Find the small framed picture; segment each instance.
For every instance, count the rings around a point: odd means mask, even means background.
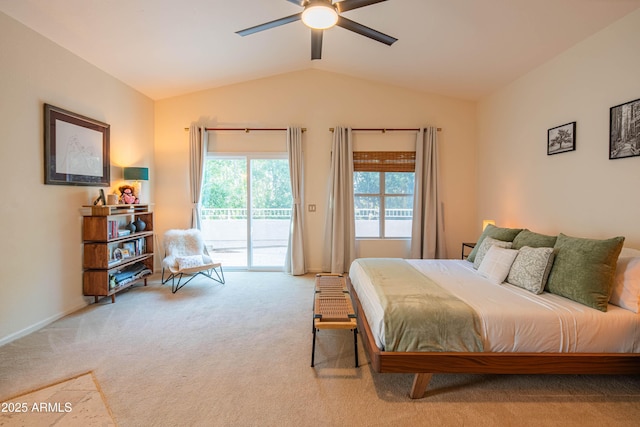
[[[100,189],[98,198],[94,201],[94,205],[98,205],[100,202],[104,207],[107,203],[103,189]]]
[[[572,122],[549,129],[548,133],[547,154],[550,155],[576,150],[576,122]]]
[[[115,248],[113,252],[113,259],[116,260],[121,260],[125,257],[123,257],[123,252],[121,248]]]
[[[640,98],[611,108],[610,111],[610,130],[609,159],[615,159],[638,156],[640,155]]]
[[[122,248],[127,251],[129,255],[127,256],[134,256],[135,254],[135,243],[131,242],[127,242],[122,244]]]

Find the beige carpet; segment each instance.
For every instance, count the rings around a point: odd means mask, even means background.
[[[115,425],[98,384],[92,373],[87,373],[13,398],[2,402],[2,411],[0,415],[0,426],[25,426],[106,427]]]
[[[361,368],[353,368],[353,335],[348,331],[319,331],[315,368],[310,367],[312,323],[313,276],[293,277],[280,273],[228,272],[226,287],[199,277],[175,294],[157,281],[118,295],[115,305],[106,299],[58,321],[30,335],[0,347],[0,401],[88,372],[93,372],[117,426],[398,426],[433,425],[456,426],[635,426],[640,418],[640,376],[564,376],[434,375],[425,399],[413,400],[407,398],[413,375],[376,373],[371,370],[365,353],[360,346]]]

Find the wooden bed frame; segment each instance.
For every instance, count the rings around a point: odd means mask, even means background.
[[[367,352],[374,371],[381,373],[414,373],[415,377],[409,394],[412,399],[422,398],[433,374],[438,373],[508,374],[640,374],[640,353],[530,353],[462,352],[393,352],[383,351],[378,348],[357,295],[348,277],[347,282],[357,315],[358,328],[362,336],[361,340]]]

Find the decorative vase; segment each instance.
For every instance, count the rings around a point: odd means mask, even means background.
[[[142,219],[138,218],[133,223],[135,226],[137,231],[140,231],[138,232],[145,230],[146,226],[146,224]]]
[[[135,233],[137,228],[136,225],[132,222],[131,222],[124,228],[131,231],[131,233]]]

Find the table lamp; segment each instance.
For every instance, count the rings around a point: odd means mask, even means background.
[[[133,182],[132,185],[135,190],[135,194],[140,200],[141,190],[141,181],[148,181],[148,168],[138,167],[124,167],[123,174],[124,180]]]
[[[490,224],[495,226],[495,220],[483,220],[483,224],[482,229],[484,231],[486,227]]]

